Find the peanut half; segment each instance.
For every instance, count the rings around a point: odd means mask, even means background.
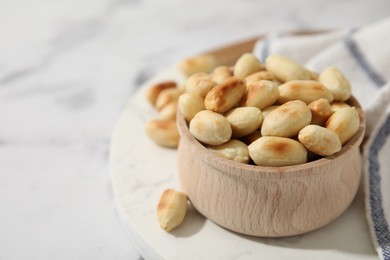
[[[246,77],[245,77],[244,81],[247,86],[248,86],[252,83],[256,81],[263,80],[275,81],[275,79],[271,72],[265,71],[260,71],[255,73],[254,73]]]
[[[276,79],[282,83],[293,80],[309,80],[311,77],[311,73],[302,66],[289,58],[279,55],[274,54],[267,57],[265,62],[266,70],[273,74]]]
[[[240,102],[240,106],[253,106],[258,108],[263,109],[275,103],[279,96],[279,90],[278,85],[274,82],[266,80],[259,80],[261,81],[256,81],[247,86],[247,90]]]
[[[225,158],[239,162],[244,163],[248,163],[250,158],[249,156],[249,152],[246,144],[238,140],[232,139],[231,140],[221,145],[215,146],[207,146],[208,149]]]
[[[300,130],[311,122],[311,114],[310,110],[307,105],[303,102],[299,100],[293,100],[295,101],[290,101],[278,107],[269,113],[265,118],[262,125],[261,130],[261,134],[264,136],[269,136],[292,137],[297,135]]]
[[[197,113],[203,110],[205,110],[204,99],[199,96],[195,95],[192,95],[188,93],[184,93],[179,97],[178,104],[178,108],[183,115],[187,122],[190,122]]]
[[[259,128],[262,122],[262,115],[261,110],[256,107],[239,107],[231,110],[226,114],[226,118],[230,123],[232,130],[232,137],[237,138],[242,137],[249,134]]]
[[[339,137],[342,144],[343,145],[353,137],[359,128],[360,120],[359,115],[355,108],[356,107],[346,107],[348,108],[343,108],[337,111],[327,120],[326,124],[326,128],[334,131]]]
[[[349,82],[342,73],[341,71],[334,67],[327,67],[319,76],[319,81],[327,87],[332,93],[335,101],[344,101],[348,100],[351,96],[352,92],[352,89]]]
[[[283,84],[279,86],[280,96],[277,102],[283,103],[294,100],[301,100],[307,104],[312,102],[318,99],[323,98],[331,102],[333,101],[333,95],[324,85],[317,81],[311,80],[293,80]]]
[[[159,118],[163,120],[175,120],[176,118],[177,111],[178,105],[178,101],[173,101],[164,106],[163,107],[159,112]]]
[[[298,138],[301,143],[310,151],[316,154],[323,156],[329,156],[341,150],[342,145],[338,136],[335,132],[326,128],[316,125],[308,125],[302,129],[299,133]]]
[[[152,120],[147,123],[145,127],[145,130],[147,134],[153,141],[162,146],[170,148],[176,148],[178,145],[180,137],[176,125],[176,121],[174,120],[162,120],[158,119],[156,120]]]
[[[186,93],[187,92],[194,95],[198,95],[204,98],[207,94],[216,84],[216,83],[212,81],[211,77],[208,74],[204,73],[196,73],[189,77],[185,84]]]
[[[215,56],[206,54],[207,55],[201,55],[193,57],[186,59],[181,62],[180,62],[178,66],[181,72],[188,76],[191,76],[192,74],[201,72],[208,73],[212,71],[217,65],[217,60]]]
[[[157,209],[157,215],[160,225],[164,230],[168,232],[182,224],[186,214],[187,208],[187,196],[183,193],[172,189],[168,189],[163,192],[160,198]]]
[[[211,79],[216,83],[219,84],[226,80],[227,79],[233,76],[233,73],[230,67],[226,66],[219,66],[214,69],[211,75]]]
[[[321,98],[310,103],[308,106],[311,111],[312,115],[312,119],[311,124],[319,125],[323,126],[332,113],[333,113],[330,105],[328,101],[328,100]]]
[[[251,53],[245,53],[237,60],[234,66],[234,70],[233,75],[241,79],[243,79],[249,75],[250,75],[261,70],[262,68],[260,61]]]
[[[304,163],[307,161],[307,152],[304,146],[299,142],[289,138],[281,137],[267,136],[263,136],[258,139],[248,146],[249,154],[251,158],[255,163],[256,165],[263,166],[283,166],[294,165]]]
[[[206,144],[213,145],[219,145],[224,143],[230,140],[232,133],[231,125],[227,119],[222,115],[208,110],[204,110],[197,113],[191,121],[189,125],[189,129],[192,135],[197,139],[202,142]]]
[[[177,88],[169,88],[161,91],[157,98],[155,105],[155,107],[159,112],[165,106],[172,102],[177,102],[180,95],[183,93],[181,89]]]
[[[331,106],[332,113],[333,113],[343,108],[346,108],[351,107],[350,105],[344,102],[339,101],[335,101],[330,104]]]
[[[219,84],[210,90],[205,98],[205,104],[206,108],[210,110],[218,113],[222,113],[226,112],[232,108],[237,105],[243,96],[246,90],[246,86],[244,85],[243,81],[235,77],[231,77],[224,81],[223,83]]]
[[[145,94],[146,98],[151,105],[155,106],[156,101],[160,93],[165,89],[172,88],[176,88],[177,86],[176,82],[172,81],[162,81],[164,82],[160,82],[153,85],[148,88]]]

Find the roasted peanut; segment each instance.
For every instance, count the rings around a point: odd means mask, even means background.
[[[158,204],[157,211],[157,215],[160,225],[164,230],[168,232],[182,224],[186,214],[187,208],[187,197],[184,193],[171,189],[167,189],[162,194]]]
[[[335,101],[331,103],[331,107],[332,113],[333,113],[343,108],[346,108],[351,107],[350,105],[344,102],[336,101]]]
[[[177,88],[169,88],[161,91],[157,98],[155,105],[155,108],[159,111],[165,106],[170,103],[176,101],[178,101],[179,96],[183,93],[181,89]]]
[[[294,100],[301,100],[307,104],[321,98],[327,99],[329,102],[333,102],[333,95],[324,85],[317,81],[309,80],[293,80],[283,84],[279,86],[280,95],[277,102],[283,103]]]
[[[187,92],[194,95],[198,95],[204,98],[207,94],[216,84],[216,83],[212,81],[209,75],[205,73],[195,73],[186,80],[185,86],[186,92]]]
[[[227,119],[223,115],[213,112],[209,110],[204,110],[197,113],[191,121],[189,125],[189,129],[192,135],[197,139],[202,142],[206,144],[213,145],[219,145],[224,143],[230,140],[232,133],[231,125]]]
[[[311,114],[310,110],[307,105],[303,102],[299,100],[290,101],[282,105],[270,112],[264,120],[261,129],[261,134],[264,136],[270,136],[291,137],[297,135],[300,130],[311,122]]]
[[[211,89],[205,98],[205,104],[206,108],[210,110],[215,112],[222,113],[226,112],[238,104],[244,94],[246,90],[246,87],[243,82],[239,79],[235,77],[231,77],[226,80],[222,83],[218,85]]]
[[[304,146],[297,141],[292,139],[283,137],[267,136],[263,136],[248,146],[249,154],[251,158],[255,163],[256,165],[263,166],[283,166],[294,165],[304,163],[307,161],[307,152]]]
[[[239,162],[244,163],[248,163],[250,158],[249,159],[249,154],[248,149],[246,144],[238,140],[232,139],[231,140],[221,145],[215,146],[207,146],[208,149],[225,158]]]
[[[342,144],[343,145],[353,137],[359,128],[360,120],[359,115],[354,106],[347,108],[343,108],[337,111],[330,116],[326,123],[326,128],[334,131],[339,137]]]
[[[247,135],[259,128],[262,122],[262,115],[261,110],[256,107],[239,107],[231,110],[226,114],[226,118],[230,123],[232,130],[232,138],[238,138]]]
[[[218,84],[219,84],[226,80],[227,79],[233,76],[233,74],[232,69],[227,66],[219,66],[214,69],[211,75],[211,80]]]
[[[332,110],[328,100],[322,98],[314,101],[309,104],[308,105],[308,106],[311,111],[312,115],[312,119],[311,124],[319,125],[323,126],[332,113]]]
[[[159,95],[163,90],[171,88],[176,88],[177,86],[176,82],[172,81],[162,81],[164,82],[157,83],[153,85],[148,88],[145,95],[148,102],[154,106]]]
[[[243,79],[249,75],[250,75],[261,70],[261,64],[260,62],[253,54],[249,53],[245,53],[237,60],[234,66],[234,70],[233,75],[238,78]]]
[[[178,106],[178,102],[177,101],[173,101],[164,106],[163,107],[159,112],[159,118],[163,120],[175,120],[176,118],[177,110]]]
[[[151,120],[147,124],[146,123],[145,130],[147,134],[153,141],[162,146],[170,148],[176,148],[178,144],[180,136],[179,135],[176,125],[176,121],[174,120]]]
[[[284,56],[278,55],[271,55],[267,57],[265,64],[266,66],[266,70],[273,74],[276,79],[282,83],[293,80],[309,80],[311,77],[311,73],[302,66],[294,61]]]
[[[201,72],[208,73],[212,71],[217,65],[217,60],[215,56],[206,54],[207,55],[201,55],[193,57],[186,59],[181,62],[180,62],[178,66],[181,72],[188,76],[192,75],[192,74]]]
[[[334,67],[328,67],[321,73],[319,77],[319,81],[329,89],[332,93],[335,101],[345,101],[349,99],[352,93],[352,89],[349,82],[345,77],[341,71]]]
[[[244,81],[246,85],[247,86],[248,86],[252,83],[256,81],[263,80],[275,81],[275,79],[271,72],[265,71],[260,71],[255,73],[254,73],[246,77],[245,77]]]
[[[190,122],[195,115],[199,112],[203,110],[205,110],[204,99],[199,96],[195,95],[192,95],[188,93],[184,93],[179,97],[178,104],[178,108],[184,117],[187,121],[188,122]]]
[[[308,125],[301,130],[298,135],[299,141],[310,151],[316,154],[323,156],[329,156],[341,150],[341,143],[339,138],[337,134],[333,131],[324,127],[316,125]]]
[[[277,84],[271,81],[263,80],[259,80],[261,81],[256,81],[250,84],[247,88],[246,92],[241,100],[240,105],[243,106],[253,106],[262,109],[267,107],[275,103],[275,102],[279,97],[279,89]]]

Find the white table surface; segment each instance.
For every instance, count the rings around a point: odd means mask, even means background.
[[[388,0],[327,1],[323,0],[305,1],[228,1],[129,0],[0,0],[0,138],[0,259],[140,259],[139,255],[131,244],[115,207],[108,168],[108,157],[111,134],[119,115],[128,99],[139,85],[164,67],[195,53],[276,30],[351,28],[375,22],[390,15],[390,4]]]

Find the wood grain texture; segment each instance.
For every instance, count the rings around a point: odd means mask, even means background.
[[[359,147],[363,139],[365,128],[365,121],[364,114],[359,103],[353,96],[349,101],[351,105],[356,107],[360,117],[360,124],[359,129],[352,139],[343,146],[342,150],[334,155],[300,165],[280,167],[266,167],[242,164],[218,156],[208,150],[191,135],[184,118],[179,113],[177,120],[178,128],[181,136],[178,151],[178,162],[179,178],[183,190],[188,196],[194,207],[203,215],[212,221],[230,230],[247,235],[267,237],[278,237],[295,235],[305,233],[319,228],[329,223],[343,213],[351,203],[355,196],[360,182],[361,174],[361,156]],[[249,46],[253,47],[254,40],[219,50],[218,55],[224,56],[224,62],[231,64],[239,55],[239,49],[241,53],[249,51]]]

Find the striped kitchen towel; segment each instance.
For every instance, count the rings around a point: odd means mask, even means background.
[[[340,69],[349,80],[353,89],[353,94],[360,102],[365,110],[367,123],[366,133],[368,137],[363,148],[366,208],[367,220],[374,245],[381,259],[390,260],[390,130],[390,18],[378,23],[360,28],[345,29],[309,35],[292,35],[288,33],[274,33],[257,42],[253,51],[257,57],[264,62],[267,56],[275,53],[285,55],[302,64],[313,71],[320,72],[329,66],[334,66]]]

